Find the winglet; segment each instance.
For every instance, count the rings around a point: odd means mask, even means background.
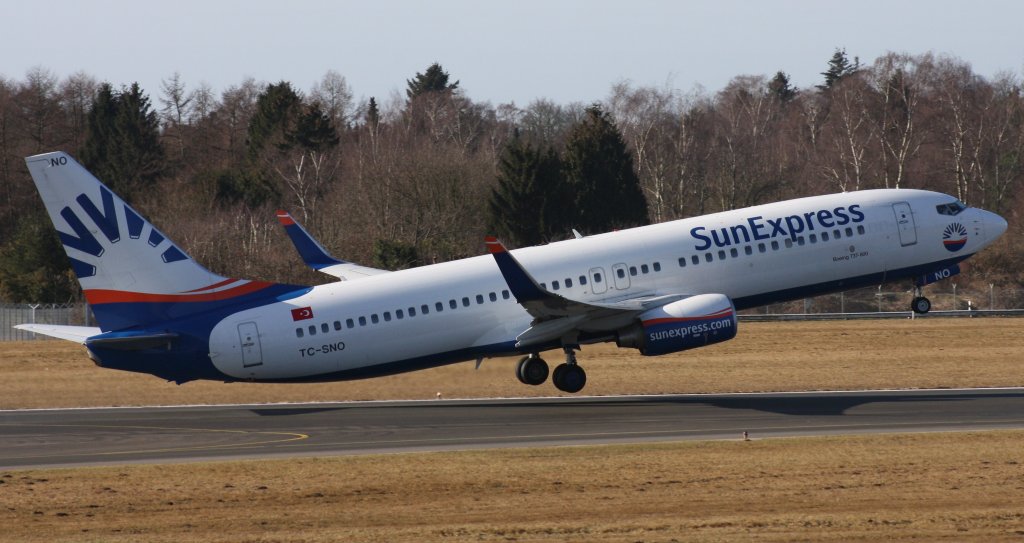
[[[485,241],[488,250],[493,256],[510,290],[520,304],[526,302],[544,299],[550,296],[529,274],[513,256],[507,250],[502,243],[492,236],[486,236]]]
[[[329,254],[323,246],[318,242],[286,211],[278,210],[277,217],[301,257],[308,266],[315,270],[320,270],[326,267],[345,263]]]

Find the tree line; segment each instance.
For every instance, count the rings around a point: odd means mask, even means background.
[[[944,192],[1009,217],[1012,231],[996,247],[973,260],[966,279],[1018,286],[1023,252],[1012,244],[1024,166],[1024,105],[1019,78],[1010,72],[986,79],[955,57],[889,53],[865,65],[838,49],[823,66],[821,85],[794,88],[787,74],[737,76],[718,92],[688,91],[617,83],[601,102],[561,104],[539,98],[524,106],[473,101],[436,62],[406,81],[406,94],[358,100],[342,74],[330,71],[305,93],[288,82],[264,83],[248,79],[217,93],[207,85],[189,87],[177,73],[164,80],[153,98],[136,84],[117,87],[80,72],[61,78],[44,68],[33,68],[20,80],[0,77],[0,300],[62,302],[79,298],[78,287],[24,165],[24,157],[57,149],[68,151],[202,263],[221,275],[313,284],[324,280],[303,267],[274,220],[274,209],[286,208],[329,248],[344,258],[393,269],[481,254],[483,235],[494,232],[516,247],[572,237],[572,229],[588,234],[802,196],[874,188],[922,188]]]

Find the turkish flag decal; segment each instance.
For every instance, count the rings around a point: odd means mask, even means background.
[[[305,307],[291,310],[293,321],[305,320],[314,318],[313,317],[312,307]]]

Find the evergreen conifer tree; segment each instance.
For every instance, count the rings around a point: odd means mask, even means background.
[[[517,130],[513,137],[506,145],[499,159],[498,168],[498,184],[492,191],[489,203],[490,230],[513,246],[525,246],[543,243],[565,235],[566,226],[565,213],[571,209],[566,197],[565,179],[561,169],[561,161],[553,148],[541,149],[522,139]]]
[[[779,70],[768,84],[768,91],[775,96],[778,100],[784,104],[795,98],[797,94],[797,90],[791,86],[788,74]]]
[[[824,84],[817,87],[823,91],[832,88],[834,84],[843,78],[854,73],[860,69],[859,58],[855,57],[853,63],[849,62],[845,49],[839,49],[837,48],[828,63],[828,69],[820,74],[825,77]]]
[[[453,91],[458,87],[459,81],[449,84],[449,74],[443,70],[440,64],[435,62],[428,67],[424,73],[417,72],[414,78],[407,81],[407,96],[410,101],[427,92]]]
[[[251,158],[256,158],[269,144],[279,148],[286,145],[287,136],[294,126],[301,113],[301,99],[288,82],[282,81],[276,84],[269,85],[257,98],[255,112],[248,125],[248,147]]]
[[[159,121],[156,113],[151,110],[149,100],[135,82],[130,88],[114,93],[108,83],[100,86],[87,119],[85,143],[79,155],[84,166],[116,192],[130,199],[135,193],[152,185],[160,175],[164,166],[164,153],[159,141]]]
[[[374,97],[370,97],[366,114],[366,122],[371,128],[375,128],[378,126],[380,119],[380,114],[379,109]]]
[[[627,149],[621,134],[614,124],[609,114],[603,112],[599,105],[594,105],[586,109],[585,116],[569,133],[563,160],[569,189],[572,193],[573,208],[566,215],[573,218],[570,225],[589,233],[599,232],[642,225],[648,223],[646,201],[634,168],[632,156]]]

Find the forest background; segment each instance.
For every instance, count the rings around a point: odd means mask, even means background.
[[[985,79],[959,58],[945,55],[888,53],[865,65],[838,49],[824,64],[820,86],[793,88],[786,73],[737,76],[715,93],[616,84],[599,104],[559,104],[539,97],[524,107],[473,101],[439,63],[409,77],[405,95],[358,100],[342,74],[329,70],[313,88],[303,92],[285,81],[269,83],[247,79],[218,93],[204,83],[191,87],[176,73],[165,79],[153,98],[136,84],[117,87],[80,72],[62,78],[43,67],[32,68],[21,80],[0,76],[0,302],[80,302],[81,292],[26,169],[23,157],[55,150],[68,151],[202,264],[221,275],[308,284],[326,281],[302,266],[274,217],[276,208],[289,210],[331,251],[343,258],[393,270],[481,254],[483,235],[496,233],[514,247],[569,238],[573,228],[587,234],[805,196],[875,188],[920,188],[943,192],[1007,217],[1011,228],[997,245],[974,258],[960,280],[1020,291],[1024,250],[1016,243],[1024,162],[1024,103],[1019,75],[1007,72]]]

